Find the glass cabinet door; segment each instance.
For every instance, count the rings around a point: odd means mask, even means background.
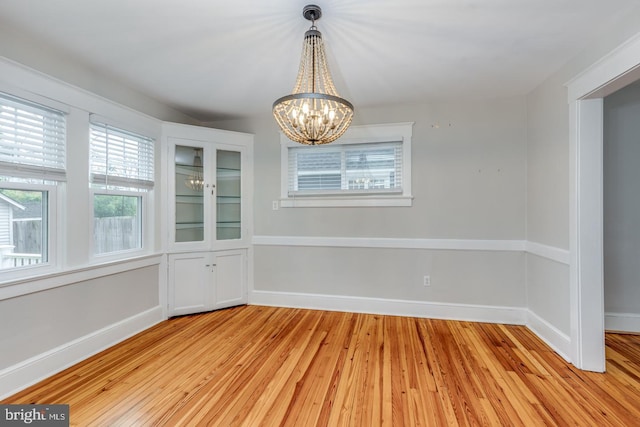
[[[241,239],[241,234],[241,153],[237,151],[222,150],[218,149],[216,152],[216,179],[217,183],[216,212],[216,240],[222,240]]]
[[[203,148],[175,145],[175,242],[194,242],[203,241],[205,237],[204,220],[204,191]]]

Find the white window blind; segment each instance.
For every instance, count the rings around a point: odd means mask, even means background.
[[[403,156],[402,141],[380,143],[361,143],[357,144],[309,147],[289,147],[288,164],[288,192],[290,196],[299,195],[371,193],[402,193],[402,175]]]
[[[5,94],[0,94],[0,175],[24,178],[44,179],[54,181],[64,181],[66,176],[66,122],[64,113],[47,107]]]
[[[154,139],[101,123],[90,123],[90,164],[91,182],[94,184],[117,187],[143,189],[148,190],[154,187]]]

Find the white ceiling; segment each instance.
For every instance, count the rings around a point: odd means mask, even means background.
[[[317,0],[246,0],[242,1],[188,0],[0,0],[0,25],[8,25],[52,50],[60,51],[130,87],[134,88],[198,119],[208,120],[270,113],[272,101],[291,92],[297,72],[303,37],[310,24],[302,16],[302,7],[309,3],[319,4],[324,16],[316,23],[324,37],[332,75],[340,94],[358,107],[455,99],[511,96],[526,94],[591,42],[594,36],[638,5],[638,0]]]

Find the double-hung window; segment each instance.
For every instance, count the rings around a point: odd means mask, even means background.
[[[6,94],[0,92],[0,272],[2,279],[12,279],[19,276],[24,276],[24,269],[37,270],[56,267],[56,201],[57,187],[66,181],[66,119],[63,111]]]
[[[151,218],[145,207],[148,194],[154,187],[154,139],[140,134],[106,124],[92,119],[90,126],[90,167],[92,194],[93,232],[92,251],[95,256],[114,255],[129,256],[132,252],[144,250],[144,240],[145,218]]]
[[[292,143],[283,136],[281,140],[282,150],[282,187],[280,204],[284,207],[361,206],[411,206],[411,146],[412,124],[408,123],[386,125],[356,126],[349,129],[341,139],[330,144],[318,146],[308,146]]]

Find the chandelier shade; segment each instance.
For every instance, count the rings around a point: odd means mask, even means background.
[[[292,94],[284,96],[275,101],[273,105],[273,113],[276,121],[285,135],[290,139],[296,142],[309,145],[317,145],[330,143],[342,136],[352,122],[354,108],[352,104],[340,96],[335,88],[328,68],[322,36],[315,26],[315,21],[321,17],[321,9],[314,5],[307,5],[303,10],[303,16],[307,19],[312,21],[312,26],[305,34],[300,65],[296,82]]]

